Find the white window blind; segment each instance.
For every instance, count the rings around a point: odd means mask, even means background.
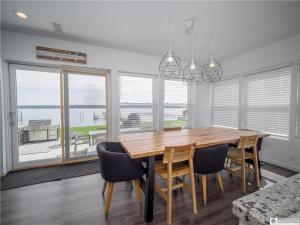
[[[153,87],[153,78],[143,77],[131,76],[119,75],[120,109],[120,131],[134,131],[134,132],[154,130],[155,129],[154,116],[154,108]]]
[[[245,106],[244,110],[244,124],[245,128],[269,133],[274,135],[287,137],[289,134],[289,122],[290,100],[291,78],[291,69],[288,67],[260,73],[253,75],[249,75],[245,77],[245,97],[244,102]]]
[[[213,83],[212,92],[212,124],[215,126],[221,126],[225,127],[238,128],[239,124],[239,97],[240,91],[239,78],[234,78],[232,79],[228,79]]]
[[[179,127],[186,128],[192,126],[192,108],[190,102],[190,96],[189,89],[188,85],[181,81],[173,80],[165,80],[164,83],[164,127]]]
[[[300,137],[300,64],[298,64],[298,87],[297,91],[298,95],[297,104],[297,127],[296,136],[299,137]]]

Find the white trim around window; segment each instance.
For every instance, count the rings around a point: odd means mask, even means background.
[[[274,137],[279,137],[288,138],[293,134],[295,129],[291,129],[290,122],[291,110],[295,109],[291,107],[292,91],[292,80],[294,73],[292,67],[293,63],[287,63],[275,66],[244,73],[238,78],[231,77],[221,81],[212,84],[211,97],[211,121],[212,125],[217,126],[240,128],[259,131],[269,133]],[[300,80],[298,77],[298,101],[297,112],[298,136],[300,131],[300,108],[299,104],[300,94]],[[232,113],[225,113],[222,111],[231,111]],[[298,74],[299,72],[299,64],[298,66]],[[229,116],[231,118],[225,118]]]
[[[161,79],[158,75],[123,71],[118,71],[118,102],[119,132],[123,133],[138,132],[161,131],[165,126],[168,127],[179,126],[183,128],[191,128],[194,124],[193,100],[192,96],[193,94],[191,86],[184,83],[180,80],[167,80]],[[132,119],[138,121],[136,124],[132,124],[128,120],[128,115],[137,117]],[[128,107],[136,105],[138,108]],[[141,109],[144,105],[148,109]],[[169,119],[166,125],[166,118]],[[174,120],[171,124],[169,120]],[[135,110],[131,111],[130,112],[130,108]],[[166,83],[170,85],[166,87]],[[165,100],[169,102],[165,104]],[[166,113],[168,114],[167,118]]]
[[[243,127],[250,130],[257,130],[271,134],[275,136],[288,137],[289,135],[290,110],[291,88],[291,68],[289,65],[288,67],[278,68],[268,71],[259,72],[252,75],[248,75],[243,78],[244,89],[243,104]]]
[[[240,100],[240,79],[238,75],[236,75],[224,80],[212,83],[212,91],[211,102],[212,108],[211,113],[212,125],[217,126],[233,128],[239,128],[239,122]]]
[[[193,118],[194,112],[192,94],[192,87],[181,80],[167,79],[163,81],[164,85],[163,90],[163,96],[161,96],[162,101],[163,105],[162,110],[163,117],[162,118],[163,127],[172,127],[191,128],[193,125]]]
[[[300,60],[297,65],[297,101],[296,118],[297,122],[296,123],[296,137],[300,138]]]
[[[137,132],[158,131],[158,97],[157,93],[158,87],[158,76],[147,74],[131,73],[129,72],[119,71],[118,81],[119,103],[119,128],[120,132]]]

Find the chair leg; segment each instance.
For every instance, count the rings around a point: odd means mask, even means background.
[[[196,198],[195,183],[195,179],[194,172],[193,163],[191,160],[189,163],[190,171],[190,175],[191,185],[192,193],[193,209],[193,213],[196,214],[197,214],[197,203]]]
[[[105,215],[107,218],[109,211],[111,198],[112,196],[113,187],[114,183],[110,182],[107,182],[108,188],[107,196],[106,200],[105,209]]]
[[[104,196],[107,185],[107,181],[104,181],[103,187],[102,190],[102,196]]]
[[[172,168],[169,164],[168,167],[168,180],[167,184],[168,188],[167,195],[167,224],[170,225],[172,222],[172,181],[173,183],[172,174]]]
[[[137,199],[140,205],[142,205],[141,192],[140,184],[138,180],[134,180],[133,183],[137,197]]]
[[[233,160],[229,159],[228,158],[229,168],[232,168],[232,161]],[[233,177],[232,173],[229,173],[231,180]]]
[[[242,160],[241,167],[241,191],[242,193],[246,193],[246,171],[245,164],[245,160]]]
[[[222,192],[223,194],[224,192],[224,190],[222,181],[221,177],[219,173],[218,174],[217,172],[216,177],[218,181],[218,183]]]
[[[254,156],[254,165],[255,173],[256,183],[256,187],[259,188],[260,186],[260,173],[258,158],[258,153],[256,149],[253,150]]]
[[[203,196],[204,206],[206,206],[206,175],[202,175],[202,182]]]

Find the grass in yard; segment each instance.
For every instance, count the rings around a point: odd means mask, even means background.
[[[169,121],[164,121],[164,127],[186,127],[188,125],[188,121],[186,120],[167,120]],[[141,122],[141,128],[143,129],[152,128],[152,122]]]
[[[71,127],[70,130],[71,133],[76,132],[81,134],[82,135],[89,135],[89,131],[95,131],[104,130],[106,129],[106,125],[95,125],[93,126],[89,126],[75,127]],[[183,127],[187,126],[188,121],[184,120],[167,120],[169,121],[164,121],[164,127]],[[143,129],[152,128],[153,125],[152,122],[141,122],[141,128]]]
[[[186,127],[188,125],[188,121],[186,120],[170,120],[168,121],[164,121],[164,127]]]
[[[95,131],[104,130],[106,129],[106,125],[95,125],[93,126],[74,127],[71,127],[70,130],[71,133],[76,132],[81,134],[82,135],[88,135],[89,133],[89,131]]]

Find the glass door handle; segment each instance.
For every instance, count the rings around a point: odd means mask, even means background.
[[[16,124],[16,112],[10,112],[9,115],[9,123],[11,126],[15,126]]]

